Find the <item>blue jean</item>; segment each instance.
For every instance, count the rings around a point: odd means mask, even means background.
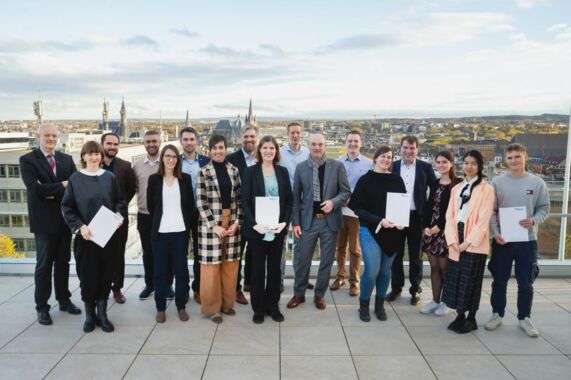
[[[537,241],[507,243],[504,245],[499,245],[494,241],[492,244],[492,255],[488,267],[493,277],[491,300],[492,310],[503,318],[507,301],[507,284],[511,275],[512,264],[515,260],[515,275],[518,285],[517,308],[518,306],[518,319],[522,320],[530,316],[533,298],[533,283],[538,275],[539,271],[537,260]]]
[[[170,283],[169,268],[172,267],[176,279],[175,286],[175,303],[178,310],[185,309],[186,297],[189,290],[189,274],[187,257],[188,253],[189,236],[187,232],[183,231],[182,232],[164,233],[159,233],[157,238],[152,240],[153,263],[155,295],[155,300],[157,311],[164,311],[166,308],[166,293]]]
[[[376,287],[376,298],[381,299],[385,298],[391,278],[391,268],[395,255],[390,256],[384,253],[379,245],[366,227],[360,227],[360,243],[362,252],[364,267],[364,272],[361,278],[360,285],[360,301],[369,301],[374,287]]]

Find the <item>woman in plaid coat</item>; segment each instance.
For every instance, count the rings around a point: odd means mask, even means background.
[[[212,161],[200,169],[196,185],[196,204],[200,215],[198,236],[201,267],[200,287],[201,291],[201,310],[204,315],[210,316],[212,321],[216,323],[222,322],[222,313],[229,315],[236,314],[233,308],[236,292],[236,285],[240,256],[240,234],[238,229],[242,222],[242,212],[240,202],[240,179],[238,169],[225,160],[226,142],[224,136],[214,135],[209,139],[209,148]]]

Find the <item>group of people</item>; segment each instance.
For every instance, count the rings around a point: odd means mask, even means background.
[[[537,275],[537,227],[549,214],[549,197],[544,181],[526,171],[527,154],[524,145],[510,144],[504,153],[508,172],[487,183],[483,175],[484,159],[478,150],[467,151],[462,159],[463,178],[456,177],[454,155],[443,150],[434,157],[437,176],[431,164],[418,159],[419,143],[415,136],[405,136],[400,143],[400,160],[395,161],[390,146],[380,146],[371,160],[360,153],[363,138],[357,129],[346,134],[347,153],[335,160],[326,156],[324,135],[310,134],[308,147],[302,146],[302,126],[294,121],[287,126],[288,144],[280,147],[273,136],[258,137],[258,130],[250,124],[243,129],[241,148],[227,156],[228,143],[222,135],[212,135],[208,142],[208,156],[198,153],[200,136],[194,128],[183,128],[178,136],[182,151],[170,143],[162,148],[158,131],[148,130],[144,136],[145,157],[131,165],[117,157],[121,138],[111,132],[103,135],[100,142],[88,141],[80,152],[82,170],[77,171],[71,156],[55,151],[59,133],[54,125],[41,125],[38,130],[39,148],[20,157],[22,177],[27,187],[31,231],[35,234],[37,250],[35,301],[39,324],[51,324],[49,301],[53,266],[56,299],[61,310],[80,315],[82,310],[71,302],[68,286],[71,235],[75,233],[74,254],[86,316],[83,328],[87,333],[99,325],[106,333],[115,330],[107,315],[107,300],[111,290],[116,304],[126,302],[122,292],[129,218],[126,207],[137,193],[137,224],[143,252],[145,286],[138,297],[143,300],[154,294],[157,323],[165,323],[167,299],[174,299],[180,321],[190,319],[186,309],[192,287],[194,300],[201,305],[201,313],[220,324],[224,315],[235,315],[234,302],[248,304],[241,287],[242,262],[244,258],[244,291],[250,291],[254,323],[263,323],[266,316],[277,322],[285,320],[279,306],[285,270],[284,244],[290,230],[293,242],[294,289],[286,308],[295,308],[305,302],[306,290],[314,288],[314,304],[317,309],[326,309],[325,292],[342,289],[348,276],[350,296],[359,296],[359,318],[370,322],[370,300],[375,289],[374,314],[380,320],[386,320],[385,303],[399,298],[405,285],[403,263],[406,243],[408,250],[411,306],[421,302],[422,252],[426,252],[431,268],[432,300],[420,309],[421,314],[445,315],[454,308],[458,316],[448,327],[459,334],[477,330],[476,315],[480,301],[484,269],[492,238],[492,255],[488,266],[493,277],[491,300],[494,314],[483,326],[490,331],[500,326],[505,312],[507,284],[514,260],[518,285],[518,317],[521,328],[530,336],[540,335],[530,319],[534,280]],[[529,231],[528,242],[508,242],[502,238],[498,211],[505,207],[526,207],[527,218],[518,223]],[[93,241],[89,224],[102,205],[122,217],[110,241],[103,248]],[[410,194],[409,224],[405,227],[387,219],[387,199],[390,193]],[[278,197],[279,208],[278,225],[261,225],[256,215],[257,197]],[[315,286],[309,282],[310,269],[319,239],[319,265]],[[190,241],[194,257],[192,285],[187,262]],[[332,266],[337,259],[337,278],[329,285]],[[348,250],[350,263],[348,274],[345,265]],[[361,260],[365,268],[360,276]]]

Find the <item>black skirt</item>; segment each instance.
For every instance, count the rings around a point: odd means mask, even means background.
[[[466,251],[460,254],[460,258],[458,262],[450,260],[447,270],[443,292],[442,301],[449,307],[456,310],[459,314],[466,311],[475,312],[479,309],[484,272],[487,255],[476,253],[471,253]],[[463,243],[464,227],[463,222],[458,224],[459,243]]]

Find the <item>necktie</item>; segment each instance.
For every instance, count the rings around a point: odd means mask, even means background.
[[[55,175],[55,167],[56,165],[53,154],[48,154],[47,157],[47,159],[51,169],[54,173]]]

